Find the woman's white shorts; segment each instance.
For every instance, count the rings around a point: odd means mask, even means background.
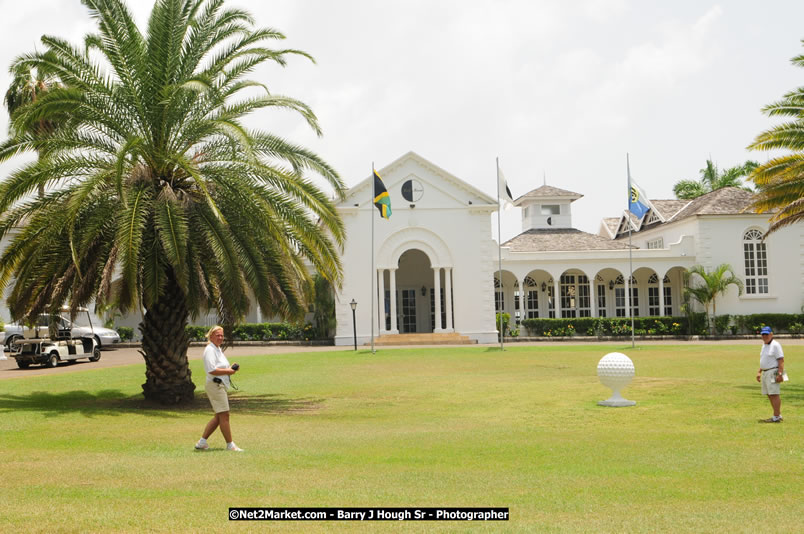
[[[205,385],[205,389],[209,400],[215,413],[225,412],[230,411],[227,392],[225,386],[208,380]]]

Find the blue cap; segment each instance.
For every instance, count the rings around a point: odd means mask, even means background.
[[[767,326],[765,326],[761,328],[760,334],[764,335],[765,334],[771,334],[772,332],[772,331],[771,327]]]

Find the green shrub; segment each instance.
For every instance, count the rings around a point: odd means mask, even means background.
[[[731,318],[730,314],[725,314],[716,316],[714,320],[715,332],[720,335],[724,334],[729,330],[729,326]]]
[[[193,326],[191,325],[186,327],[187,334],[190,341],[205,341],[205,336],[210,327],[202,326]]]
[[[754,325],[771,326],[775,333],[790,332],[793,324],[798,323],[804,323],[804,314],[791,314],[769,313],[761,313],[747,316],[750,320],[750,324]],[[758,333],[758,329],[753,329],[747,333]]]
[[[232,327],[231,338],[236,341],[260,341],[283,340],[313,340],[315,329],[311,324],[269,323],[243,323]],[[205,341],[205,336],[209,328],[205,326],[187,326],[187,333],[191,341]]]
[[[510,313],[502,312],[503,313],[497,312],[495,318],[495,325],[499,331],[501,319],[502,315],[502,329],[504,334],[507,334],[509,330],[510,317]]]
[[[117,328],[117,331],[120,337],[122,342],[132,341],[134,334],[134,328],[122,326]]]
[[[521,326],[526,329],[529,335],[555,336],[584,334],[599,336],[631,336],[631,319],[622,317],[607,318],[609,317],[597,318],[584,317],[582,318],[530,318],[522,321]],[[689,317],[634,317],[634,331],[652,335],[679,335],[689,332],[697,334],[706,334],[706,318],[704,313],[694,313]],[[568,330],[568,326],[572,326],[572,331]]]

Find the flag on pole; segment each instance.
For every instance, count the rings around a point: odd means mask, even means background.
[[[376,170],[373,172],[374,180],[374,204],[379,211],[382,218],[389,219],[392,213],[391,206],[390,197],[386,189],[382,180]]]
[[[629,194],[628,203],[628,210],[638,218],[642,218],[649,210],[652,206],[645,193],[631,178],[630,171],[630,163],[628,169]]]
[[[498,186],[498,190],[500,198],[499,200],[502,202],[503,208],[507,209],[511,207],[514,201],[511,191],[503,174],[502,170],[498,166],[498,178],[499,182]]]

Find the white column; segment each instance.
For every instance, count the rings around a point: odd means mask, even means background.
[[[454,331],[452,311],[452,284],[451,279],[452,269],[446,266],[445,271],[445,295],[446,317],[447,324],[446,325],[446,331],[450,332]]]
[[[543,291],[540,284],[538,290],[540,291],[538,299],[539,313],[539,318],[545,318],[549,317],[548,302],[548,295],[546,291],[546,286]]]
[[[434,312],[435,316],[434,327],[434,332],[443,332],[441,316],[441,291],[440,274],[441,268],[438,267],[433,268],[434,276]]]
[[[524,279],[520,281],[520,302],[521,322],[528,318],[527,301],[527,288],[525,284],[525,280]]]
[[[589,280],[590,302],[590,317],[598,317],[597,311],[596,292],[596,281],[594,277],[590,277]]]
[[[390,281],[389,279],[390,302],[391,326],[391,334],[398,334],[399,332],[397,325],[397,313],[396,290],[395,269],[389,269]]]
[[[664,317],[665,313],[664,287],[663,277],[659,277],[659,315]]]
[[[385,302],[384,295],[385,291],[384,280],[384,269],[378,269],[379,306],[378,308],[379,312],[378,314],[379,320],[379,331],[380,335],[387,332],[386,328],[385,313]]]
[[[559,283],[560,277],[555,278],[553,283],[554,293],[554,302],[555,318],[561,318],[561,305],[559,289]]]

